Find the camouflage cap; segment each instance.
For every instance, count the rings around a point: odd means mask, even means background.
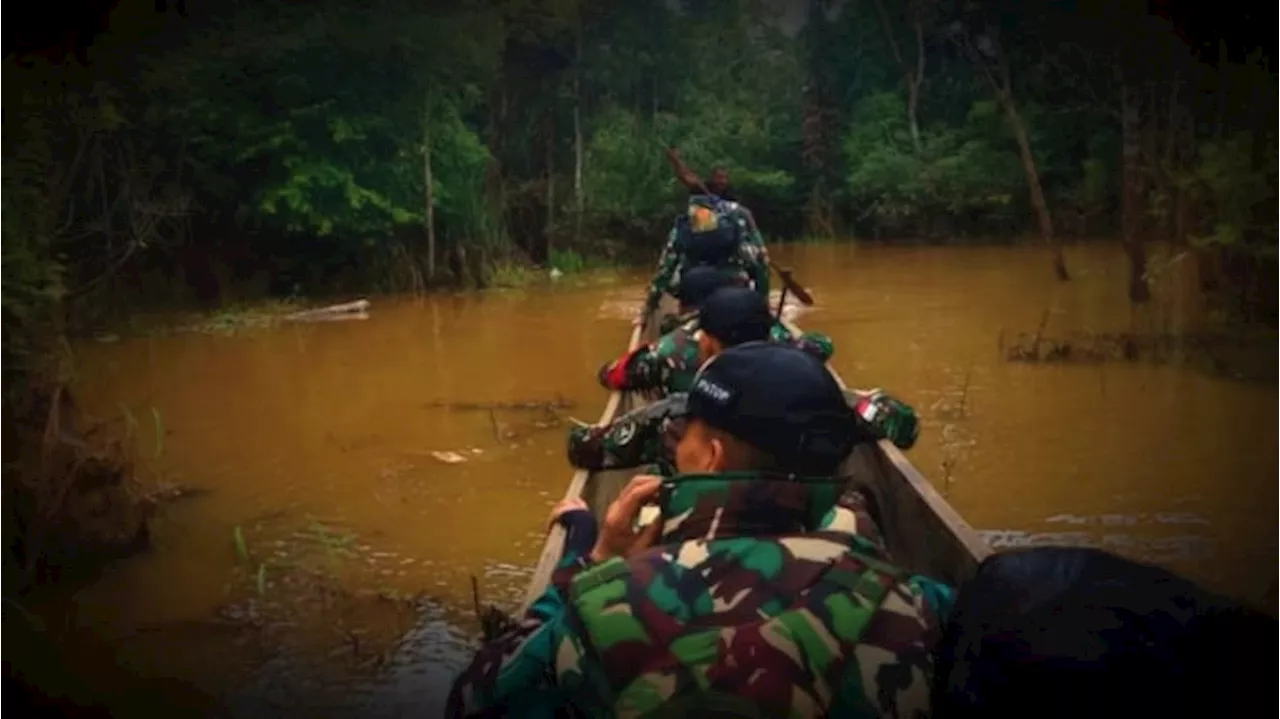
[[[856,430],[855,419],[841,388],[822,362],[800,349],[772,342],[751,342],[729,348],[704,364],[694,380],[687,399],[687,413],[773,456],[784,470],[805,474],[830,474],[851,451]]]
[[[705,266],[698,266],[689,269],[682,274],[676,293],[678,300],[683,307],[690,308],[700,307],[711,294],[720,289],[735,284],[736,278],[732,275],[718,268]]]
[[[768,339],[774,322],[765,298],[758,292],[744,287],[725,287],[715,291],[703,301],[699,314],[698,327],[728,347]]]

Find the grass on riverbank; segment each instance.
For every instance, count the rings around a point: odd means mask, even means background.
[[[516,261],[506,261],[496,264],[491,273],[489,280],[491,287],[506,289],[519,289],[541,284],[554,284],[562,286],[580,287],[595,286],[615,282],[625,267],[623,263],[614,260],[583,255],[573,250],[553,250],[545,267]]]
[[[264,298],[257,299],[241,299],[210,309],[136,313],[92,334],[97,342],[108,343],[117,341],[124,336],[163,336],[175,333],[193,333],[223,336],[231,336],[273,327],[285,321],[289,315],[306,309],[324,307],[332,298]],[[584,257],[573,251],[554,252],[547,267],[514,260],[501,261],[492,266],[485,289],[446,287],[426,290],[427,295],[434,292],[473,292],[522,290],[538,287],[575,289],[608,285],[618,282],[628,268],[624,264],[603,259]],[[378,293],[356,295],[377,298]]]

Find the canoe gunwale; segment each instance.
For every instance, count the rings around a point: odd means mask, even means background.
[[[567,535],[565,528],[558,523],[549,529],[545,544],[540,556],[518,615],[522,617],[550,583],[552,575],[562,556]],[[630,393],[612,390],[597,424],[609,424],[619,415],[624,403],[624,395]],[[576,469],[573,474],[563,499],[566,500],[582,498],[592,472],[584,469]],[[632,351],[639,346],[645,335],[646,326],[635,326],[629,339],[628,351]]]
[[[951,535],[950,539],[965,556],[967,567],[958,567],[946,576],[936,577],[955,583],[971,574],[981,562],[994,552],[989,545],[916,468],[900,449],[884,438],[876,442],[875,450],[876,458],[881,465],[888,464],[901,479],[905,481],[908,490],[918,498],[928,513],[936,517],[943,531]],[[837,371],[828,363],[827,370],[845,391],[851,390]],[[782,323],[794,337],[799,337],[802,333],[798,326],[783,318]],[[881,531],[888,535],[898,528],[880,527]],[[872,497],[873,501],[883,503],[883,497]],[[864,390],[851,389],[864,394]]]

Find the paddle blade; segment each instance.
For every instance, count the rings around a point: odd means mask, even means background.
[[[805,306],[811,306],[815,303],[812,297],[803,286],[800,285],[795,281],[789,268],[782,268],[770,263],[772,267],[782,280],[787,289]]]

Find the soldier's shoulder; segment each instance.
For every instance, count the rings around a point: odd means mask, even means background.
[[[931,650],[941,638],[941,622],[933,610],[925,588],[916,577],[903,580],[891,589],[872,617],[853,651],[858,687],[847,687],[862,696],[845,698],[855,705],[870,706],[873,711],[869,716],[926,716],[930,714],[934,663]]]

